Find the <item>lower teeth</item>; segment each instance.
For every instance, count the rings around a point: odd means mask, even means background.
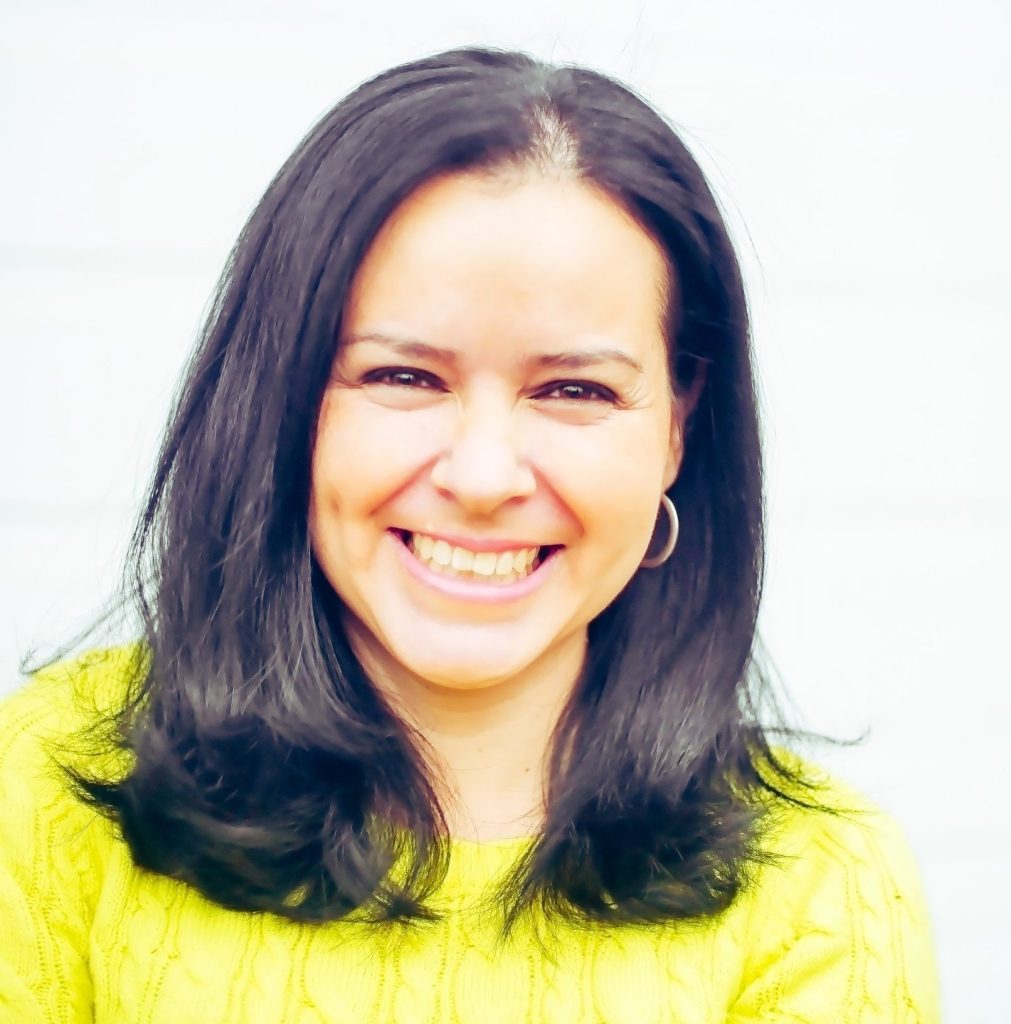
[[[468,570],[457,570],[450,566],[443,566],[437,563],[420,559],[422,564],[434,571],[451,578],[503,584],[514,582],[529,575],[533,569],[519,573],[484,575]]]

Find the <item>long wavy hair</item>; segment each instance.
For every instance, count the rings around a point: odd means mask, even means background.
[[[117,822],[138,866],[185,881],[221,906],[318,922],[352,915],[373,923],[438,918],[429,901],[445,876],[451,847],[422,742],[382,698],[353,654],[343,627],[341,601],[315,564],[308,531],[310,463],[319,411],[353,277],[375,235],[398,205],[424,182],[447,172],[559,172],[594,185],[627,210],[665,251],[680,298],[668,304],[668,357],[676,392],[700,387],[672,497],[680,514],[682,539],[660,569],[639,572],[589,628],[588,658],[553,733],[549,755],[546,821],[499,891],[507,929],[533,904],[573,922],[645,923],[713,915],[730,905],[768,853],[762,840],[769,810],[779,799],[818,804],[799,768],[775,752],[768,720],[758,714],[769,694],[756,637],[764,552],[762,462],[746,303],[739,266],[723,218],[698,164],[670,125],[629,88],[592,69],[547,64],[522,53],[469,47],[393,67],[357,88],[320,120],[271,182],[232,250],[175,404],[131,550],[128,584],[144,625],[135,671],[114,717],[114,740],[130,759],[115,776],[68,767],[79,794]]]

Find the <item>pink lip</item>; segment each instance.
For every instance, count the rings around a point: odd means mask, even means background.
[[[509,602],[526,596],[540,587],[551,574],[558,559],[557,553],[552,554],[529,575],[512,583],[495,584],[478,582],[445,576],[430,569],[417,559],[398,536],[391,531],[391,537],[399,558],[411,576],[424,585],[447,596],[462,599],[470,602],[492,604]],[[485,548],[480,550],[500,550],[495,548]]]
[[[529,541],[524,541],[508,539],[484,538],[469,538],[456,535],[430,534],[426,533],[422,535],[431,537],[436,540],[443,540],[452,545],[464,548],[477,552],[499,552],[527,548],[539,548],[547,546],[555,546]],[[410,531],[405,529],[400,532],[409,533],[423,533],[423,531]]]

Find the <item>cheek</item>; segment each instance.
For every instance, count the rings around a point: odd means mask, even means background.
[[[647,541],[655,523],[667,460],[667,445],[661,443],[660,433],[649,424],[614,424],[614,429],[558,431],[554,438],[544,438],[540,450],[550,454],[550,469],[545,463],[545,474],[561,500],[575,512],[585,531],[594,533],[597,541],[609,547],[625,548],[641,533]]]
[[[361,521],[395,495],[417,474],[431,456],[434,428],[432,417],[416,413],[398,414],[372,404],[355,393],[327,396],[321,413],[313,461],[312,496],[315,517],[320,528],[328,519],[346,521],[345,526]]]

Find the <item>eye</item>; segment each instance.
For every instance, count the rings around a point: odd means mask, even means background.
[[[441,389],[441,382],[432,375],[415,369],[399,367],[388,367],[371,371],[362,377],[362,384],[385,384],[396,388],[415,389]]]
[[[550,383],[538,393],[538,397],[567,401],[578,402],[602,401],[613,403],[617,401],[617,397],[612,390],[602,385],[585,381],[563,381]]]

